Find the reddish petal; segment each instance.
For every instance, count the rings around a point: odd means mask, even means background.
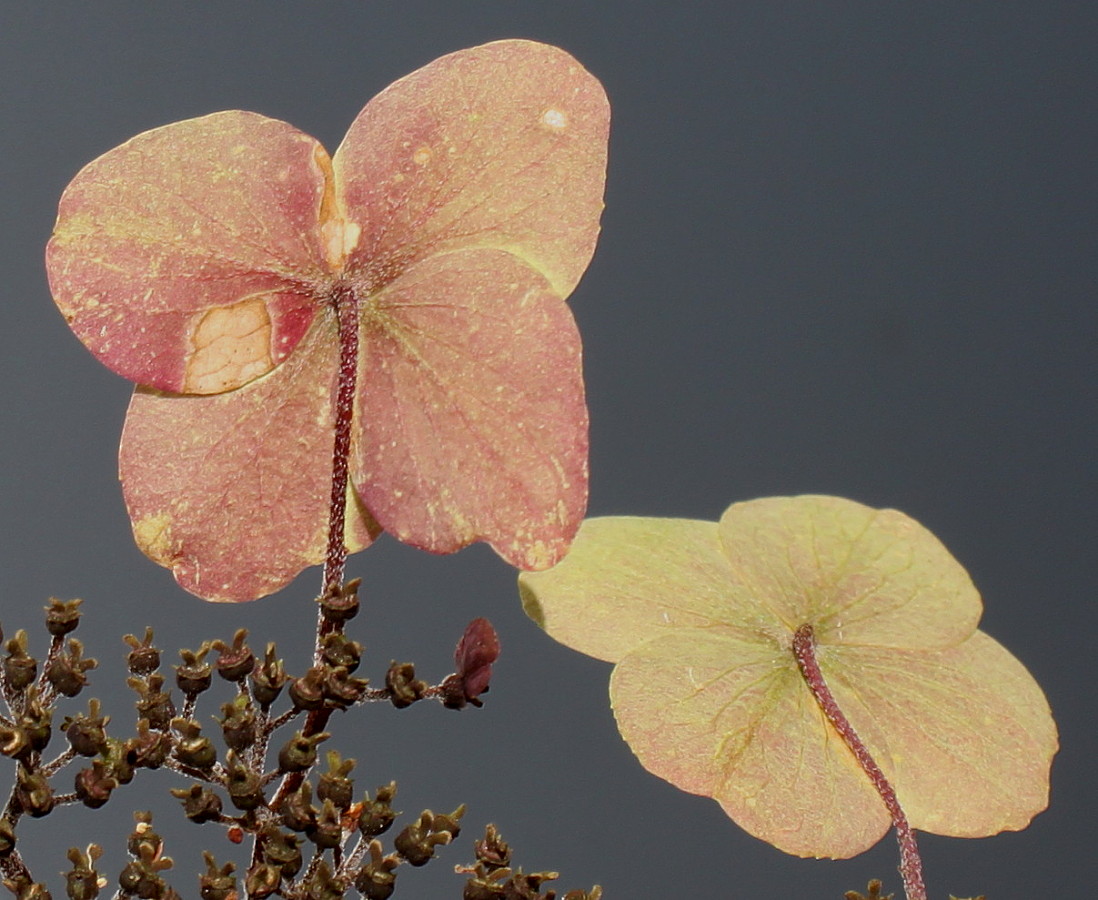
[[[455,650],[455,662],[457,673],[461,678],[465,699],[474,700],[488,689],[491,677],[493,663],[497,661],[500,653],[500,645],[497,633],[489,621],[481,617],[473,620],[468,624]]]
[[[154,561],[171,568],[182,587],[206,599],[220,601],[252,600],[281,588],[306,567],[323,561],[326,548],[333,437],[333,399],[337,372],[334,325],[327,316],[317,321],[295,354],[272,374],[236,391],[208,397],[180,397],[138,388],[127,416],[120,454],[120,475],[138,546]],[[348,512],[347,541],[351,550],[361,549],[371,541],[368,515],[357,501]]]
[[[485,249],[436,257],[414,267],[364,308],[356,444],[353,449],[352,480],[380,525],[403,541],[436,552],[450,552],[478,539],[488,540],[505,559],[522,569],[549,567],[565,553],[585,510],[587,491],[587,419],[582,380],[579,336],[569,310],[541,276],[510,254]]]
[[[172,124],[142,134],[93,161],[76,176],[63,195],[54,234],[47,251],[47,266],[54,299],[79,337],[101,361],[130,380],[167,390],[205,394],[236,388],[265,373],[285,359],[309,327],[318,293],[330,277],[319,221],[328,185],[329,159],[318,143],[285,123],[242,111],[230,111]]]
[[[352,275],[367,292],[387,283],[408,265],[433,254],[474,247],[506,249],[522,257],[546,277],[560,296],[568,296],[586,267],[595,247],[605,177],[609,108],[602,85],[571,56],[558,48],[527,41],[509,39],[450,54],[399,80],[373,99],[355,120],[334,159],[337,187],[346,215],[362,227],[362,233],[348,263]]]

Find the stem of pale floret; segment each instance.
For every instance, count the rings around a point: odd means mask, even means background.
[[[338,321],[339,367],[337,392],[334,414],[334,438],[327,552],[324,565],[322,593],[326,596],[335,594],[343,585],[347,551],[345,536],[349,462],[358,358],[358,318],[354,295],[350,288],[341,286],[336,289],[332,298]]]
[[[900,852],[900,872],[908,900],[928,900],[923,880],[921,859],[914,833],[900,805],[894,789],[839,707],[824,678],[816,656],[814,633],[811,624],[802,624],[795,633],[792,648],[802,674],[824,714],[852,752],[881,797],[890,815],[895,829]]]
[[[334,416],[334,437],[327,549],[325,557],[321,598],[334,598],[343,587],[347,554],[346,537],[346,510],[349,480],[349,460],[358,359],[358,316],[354,295],[350,287],[338,286],[329,299],[337,316],[339,351],[339,365]],[[298,788],[304,779],[306,773],[299,771],[284,774],[269,807],[277,812],[289,795]],[[334,707],[325,705],[308,713],[301,733],[309,738],[323,731]],[[326,616],[322,606],[318,613],[314,661],[319,663],[324,638],[340,626]],[[253,863],[259,860],[260,845],[256,842],[253,852]]]

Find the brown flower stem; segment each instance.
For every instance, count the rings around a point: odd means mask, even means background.
[[[894,789],[840,708],[826,683],[816,657],[813,627],[809,624],[802,624],[795,633],[792,648],[802,674],[824,714],[854,755],[881,797],[890,815],[895,829],[900,852],[900,871],[908,900],[928,900],[923,880],[921,859],[914,833],[900,805]]]
[[[343,586],[347,550],[345,539],[346,513],[349,473],[349,462],[358,359],[358,318],[355,300],[350,288],[338,287],[332,298],[338,319],[339,365],[334,427],[335,435],[332,462],[332,475],[329,517],[328,542],[323,574],[323,595],[333,595]]]

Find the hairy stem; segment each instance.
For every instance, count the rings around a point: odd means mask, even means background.
[[[881,797],[890,815],[895,829],[900,852],[900,872],[908,900],[928,900],[923,880],[922,865],[915,836],[900,805],[894,789],[840,708],[826,683],[816,657],[813,627],[809,624],[803,624],[796,631],[793,642],[793,651],[803,676],[824,714],[852,752]]]
[[[358,359],[358,320],[354,297],[349,288],[341,287],[336,290],[333,300],[338,320],[339,352],[339,370],[334,425],[335,437],[333,451],[328,540],[323,576],[323,595],[334,594],[343,585],[347,550],[345,536],[349,459]]]
[[[349,460],[358,360],[358,319],[355,298],[350,288],[340,285],[330,297],[338,318],[339,366],[334,422],[334,438],[327,549],[323,572],[322,597],[334,597],[343,586],[347,554],[346,537],[346,511],[349,482]],[[302,771],[285,774],[269,805],[276,812],[288,796],[300,786],[306,775]],[[309,737],[323,731],[332,712],[331,708],[325,707],[309,712],[302,730],[304,736]],[[323,638],[337,627],[324,614],[322,608],[318,613],[314,661],[319,661]],[[257,843],[253,860],[257,858],[259,848]]]

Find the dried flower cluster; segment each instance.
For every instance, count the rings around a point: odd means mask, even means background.
[[[69,636],[80,623],[80,601],[52,600],[45,613],[50,646],[43,662],[31,655],[27,632],[20,630],[6,642],[0,680],[6,714],[0,715],[0,752],[16,761],[15,783],[0,819],[0,863],[6,887],[20,900],[45,900],[51,896],[45,884],[33,877],[17,848],[17,826],[24,815],[39,819],[70,803],[100,809],[142,769],[168,769],[191,782],[171,790],[191,822],[220,824],[233,843],[252,842],[251,863],[238,878],[233,862],[220,863],[209,853],[198,883],[203,900],[279,897],[301,900],[336,900],[353,891],[369,900],[385,900],[393,894],[400,865],[422,866],[459,834],[464,805],[445,815],[427,809],[383,844],[381,839],[397,821],[393,781],[357,798],[351,774],[356,763],[332,749],[321,755],[330,713],[369,701],[387,701],[402,709],[421,699],[435,699],[451,709],[480,704],[500,649],[493,627],[484,619],[473,620],[457,645],[455,672],[434,686],[418,678],[412,663],[392,663],[380,689],[356,675],[364,648],[344,633],[344,626],[358,612],[357,581],[321,599],[314,664],[301,676],[288,675],[273,643],[257,656],[240,629],[229,642],[215,640],[180,652],[181,661],[167,677],[150,629],[141,639],[127,634],[129,685],[136,695],[136,722],[128,738],[112,734],[98,698],[62,718],[59,729],[68,745],[49,756],[60,701],[81,694],[97,661],[84,657],[81,642]],[[130,860],[118,877],[115,897],[172,900],[181,896],[164,878],[173,865],[148,813],[139,812],[127,847]],[[538,888],[550,875],[523,875],[508,868],[509,852],[493,830],[478,848],[478,867],[470,870],[466,898],[553,898]],[[102,850],[93,843],[84,850],[70,849],[65,894],[72,900],[98,898],[110,881],[95,869]],[[196,708],[217,677],[235,686],[235,696],[220,706],[220,735],[204,733]],[[598,894],[571,893],[568,900],[597,900]]]

